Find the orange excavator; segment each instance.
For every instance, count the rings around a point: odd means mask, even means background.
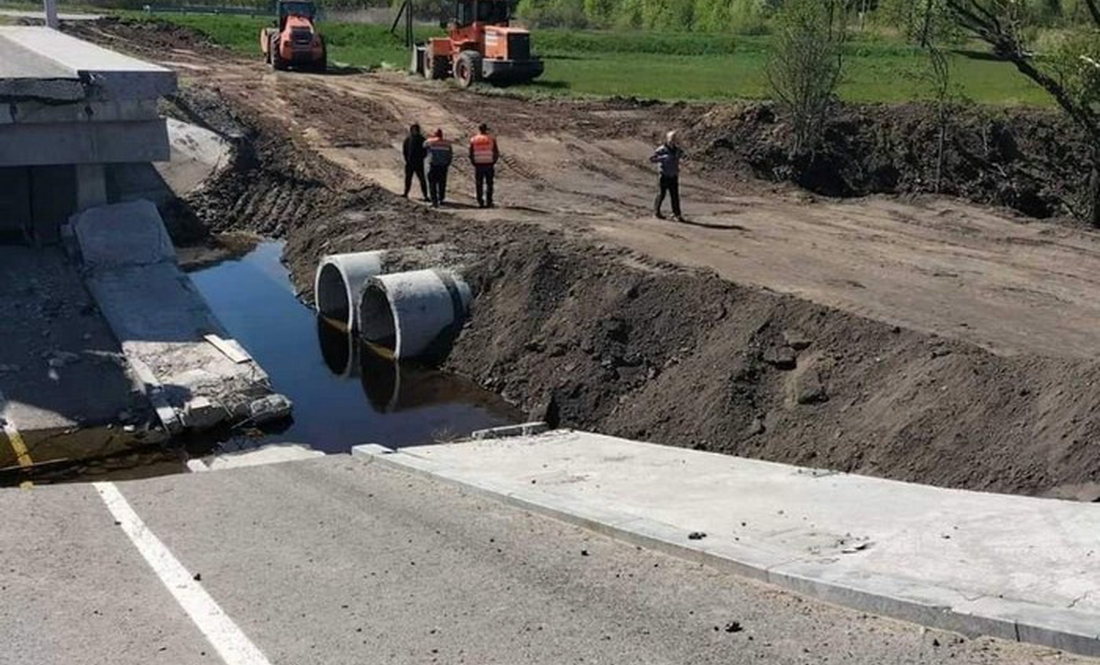
[[[284,70],[292,67],[324,72],[327,67],[327,52],[324,40],[315,25],[317,12],[316,5],[312,2],[301,0],[277,0],[277,27],[261,29],[259,38],[261,50],[267,63],[277,70]]]
[[[482,80],[492,83],[518,83],[531,81],[544,73],[543,61],[532,54],[529,30],[510,26],[509,0],[456,0],[454,17],[444,23],[448,34],[443,37],[433,37],[426,44],[414,44],[412,70],[430,79],[444,79],[452,75],[463,88]],[[411,12],[411,0],[406,5],[405,10]]]

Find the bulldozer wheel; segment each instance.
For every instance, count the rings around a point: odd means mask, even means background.
[[[430,67],[425,66],[425,70],[426,74],[430,73],[429,78],[433,80],[439,80],[447,77],[447,73],[448,61],[446,57],[431,57]]]
[[[463,51],[459,56],[454,67],[454,75],[456,79],[462,87],[466,88],[481,80],[482,68],[482,58],[481,54],[474,51]]]
[[[320,58],[314,63],[314,70],[319,73],[327,73],[327,46],[322,39],[322,49]]]
[[[271,64],[274,70],[284,70],[287,68],[286,64],[280,56],[278,50],[278,35],[273,35],[271,39],[269,49],[271,60]]]

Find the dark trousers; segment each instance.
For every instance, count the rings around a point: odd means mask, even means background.
[[[429,197],[425,177],[424,166],[423,162],[415,163],[405,163],[404,197],[408,197],[414,176],[418,179],[423,198],[428,199]]]
[[[494,165],[475,165],[475,175],[476,195],[478,203],[480,207],[493,207],[493,200],[495,169]]]
[[[431,199],[433,206],[440,206],[445,200],[448,166],[430,166],[428,173],[428,183]]]
[[[659,216],[667,192],[670,197],[673,215],[677,217],[681,216],[679,185],[678,176],[660,176],[659,183],[659,192],[655,201],[655,211]]]

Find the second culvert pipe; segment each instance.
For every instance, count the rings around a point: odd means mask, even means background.
[[[446,354],[460,329],[468,311],[471,295],[468,285],[454,272],[436,269],[431,269],[375,276],[369,280],[362,292],[358,305],[359,334],[366,341],[393,349],[395,359],[404,359],[421,357],[438,358]]]

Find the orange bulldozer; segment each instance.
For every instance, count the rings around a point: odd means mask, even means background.
[[[431,38],[427,43],[414,45],[412,71],[431,79],[442,79],[452,76],[464,88],[482,80],[492,83],[522,83],[535,79],[543,73],[544,67],[542,60],[532,55],[529,30],[510,26],[509,0],[456,0],[454,17],[443,23],[447,30],[447,36]]]
[[[277,5],[277,28],[261,28],[259,39],[261,50],[267,63],[277,70],[285,70],[291,68],[299,68],[323,72],[327,67],[327,52],[325,43],[315,24],[317,12],[316,6],[313,2],[298,0],[278,0]]]

